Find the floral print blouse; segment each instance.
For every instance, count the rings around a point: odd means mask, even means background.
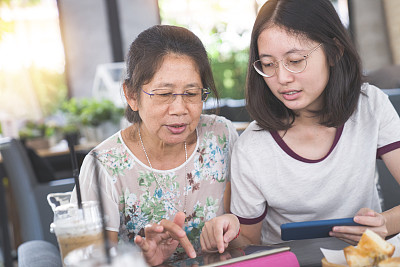
[[[230,180],[230,157],[233,146],[238,137],[236,130],[230,121],[222,117],[214,115],[201,115],[197,130],[197,143],[194,152],[188,156],[187,162],[171,170],[153,170],[144,163],[138,160],[125,144],[121,136],[121,131],[108,138],[89,153],[85,158],[81,168],[80,181],[82,200],[89,200],[97,199],[97,184],[94,173],[94,166],[95,158],[98,158],[99,180],[101,185],[104,208],[106,215],[106,230],[117,231],[120,241],[133,242],[136,235],[143,231],[147,224],[156,223],[165,218],[172,220],[178,211],[186,211],[186,220],[184,228],[189,239],[195,247],[200,248],[199,238],[204,222],[224,213],[223,199],[226,182]]]

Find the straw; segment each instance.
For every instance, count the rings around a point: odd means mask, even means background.
[[[66,138],[68,143],[68,145],[70,152],[72,165],[73,177],[75,181],[76,190],[78,206],[79,209],[82,209],[82,202],[80,186],[79,179],[79,168],[78,166],[76,153],[74,147],[74,145],[70,137],[67,136]]]
[[[99,209],[100,209],[102,227],[103,231],[103,235],[104,247],[106,256],[107,264],[111,264],[110,248],[110,244],[108,238],[107,239],[107,234],[105,226],[105,221],[104,210],[103,199],[99,175],[98,165],[97,164],[97,160],[95,160],[94,163],[94,169],[96,182],[98,194]],[[93,154],[96,155],[96,153]]]

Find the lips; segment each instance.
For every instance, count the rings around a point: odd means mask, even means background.
[[[283,92],[280,93],[286,95],[291,95],[301,92],[301,90],[286,90]]]
[[[301,90],[286,90],[286,91],[281,93],[284,99],[289,100],[294,100],[298,98],[300,96]]]
[[[172,133],[175,134],[179,134],[185,131],[187,124],[168,124],[170,125],[166,125],[167,129]]]
[[[287,93],[283,93],[286,95],[292,95],[296,93],[299,93],[301,91],[291,91]]]

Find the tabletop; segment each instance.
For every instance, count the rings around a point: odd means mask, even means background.
[[[290,251],[292,251],[296,256],[298,260],[301,267],[317,267],[322,266],[321,260],[324,257],[320,249],[321,248],[336,250],[340,250],[345,247],[349,246],[349,244],[336,238],[332,237],[325,238],[321,238],[301,240],[297,240],[280,243],[290,247]]]

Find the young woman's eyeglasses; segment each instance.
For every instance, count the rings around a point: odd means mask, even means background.
[[[323,44],[321,43],[311,50],[307,55],[303,55],[292,53],[288,55],[282,59],[274,62],[266,58],[258,60],[253,63],[253,66],[257,73],[264,77],[268,78],[274,76],[278,67],[279,67],[278,63],[281,61],[286,70],[292,73],[299,73],[303,72],[306,68],[307,64],[307,58]]]
[[[197,104],[206,101],[210,92],[211,91],[207,88],[191,88],[186,90],[182,93],[181,94],[177,93],[172,93],[174,92],[170,89],[155,89],[151,91],[151,93],[147,92],[142,89],[143,92],[151,97],[152,100],[158,104],[170,104],[175,100],[177,96],[182,96],[184,102],[189,103]]]

